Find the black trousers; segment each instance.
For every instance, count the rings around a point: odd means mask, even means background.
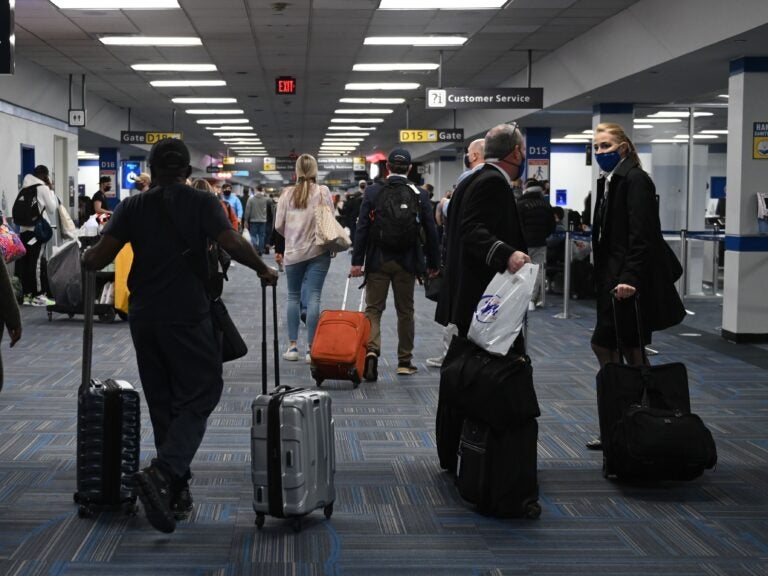
[[[35,236],[33,231],[24,231],[19,235],[26,249],[26,254],[15,262],[15,275],[19,277],[22,287],[22,291],[24,295],[35,295],[39,294],[37,283],[36,268],[43,244],[34,238]],[[35,239],[33,243],[28,242]]]
[[[176,481],[190,478],[190,465],[204,437],[208,418],[219,402],[223,387],[221,349],[209,316],[197,323],[179,322],[151,322],[131,321],[130,327],[137,358],[139,373],[153,428],[157,456],[153,463],[172,475]]]

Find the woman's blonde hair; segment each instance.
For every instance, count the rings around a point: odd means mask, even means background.
[[[308,154],[301,154],[296,162],[295,169],[297,179],[297,183],[294,188],[292,202],[295,208],[303,209],[307,207],[310,192],[312,183],[316,183],[318,171],[317,161],[314,157]]]
[[[213,189],[208,181],[204,179],[195,179],[190,186],[198,190],[213,193]]]
[[[601,132],[607,132],[618,140],[619,143],[626,143],[628,146],[628,150],[627,157],[631,160],[641,166],[641,163],[635,145],[625,132],[621,125],[614,123],[599,123],[595,130],[595,135]]]

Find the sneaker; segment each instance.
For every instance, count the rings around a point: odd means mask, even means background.
[[[38,295],[32,298],[30,304],[37,307],[48,306],[53,306],[55,303],[55,301],[47,297],[43,294]]]
[[[188,483],[185,482],[181,487],[173,491],[170,502],[170,506],[174,516],[175,520],[184,520],[189,517],[193,509],[193,501]]]
[[[30,295],[25,295],[23,298],[23,303],[21,303],[25,306],[32,306],[33,304],[34,297]]]
[[[305,357],[305,363],[307,364],[311,364],[311,356],[310,351],[307,351]]]
[[[289,361],[299,361],[299,354],[297,346],[291,346],[283,355],[283,359]]]
[[[399,364],[397,370],[397,375],[412,375],[416,373],[418,369],[410,363],[405,364]]]
[[[535,311],[536,307],[535,303],[531,301],[531,302],[528,303],[528,312]]]
[[[171,496],[170,483],[166,475],[153,465],[137,473],[133,477],[138,496],[144,508],[147,519],[152,526],[161,532],[168,533],[174,532],[176,523],[170,504]]]
[[[426,361],[426,365],[431,367],[435,367],[437,368],[441,367],[444,360],[444,355],[439,357],[427,358]]]
[[[378,377],[378,355],[374,352],[368,352],[366,356],[364,368],[364,379],[369,382],[375,382]]]

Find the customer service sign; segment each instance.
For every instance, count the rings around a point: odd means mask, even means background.
[[[543,88],[427,88],[426,97],[427,108],[466,109],[490,108],[505,109],[539,109],[543,107]]]

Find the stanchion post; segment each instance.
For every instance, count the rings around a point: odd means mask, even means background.
[[[565,237],[565,250],[564,273],[563,302],[563,312],[554,316],[556,319],[569,319],[571,316],[569,309],[570,299],[571,277],[572,244],[571,239],[571,222],[569,216],[570,210],[565,208],[564,213]]]
[[[546,279],[546,261],[540,265],[541,282],[540,285],[540,296],[541,308],[545,307],[546,303],[546,285],[545,287]]]
[[[682,283],[679,292],[682,299],[687,295],[687,282],[688,254],[687,233],[687,229],[681,229],[680,233],[681,241],[681,263],[683,272],[682,273],[680,282]]]
[[[719,227],[716,222],[715,227],[715,236],[713,250],[713,259],[712,282],[713,297],[720,295],[718,291],[719,287],[719,255],[720,243],[721,241],[719,237]]]

